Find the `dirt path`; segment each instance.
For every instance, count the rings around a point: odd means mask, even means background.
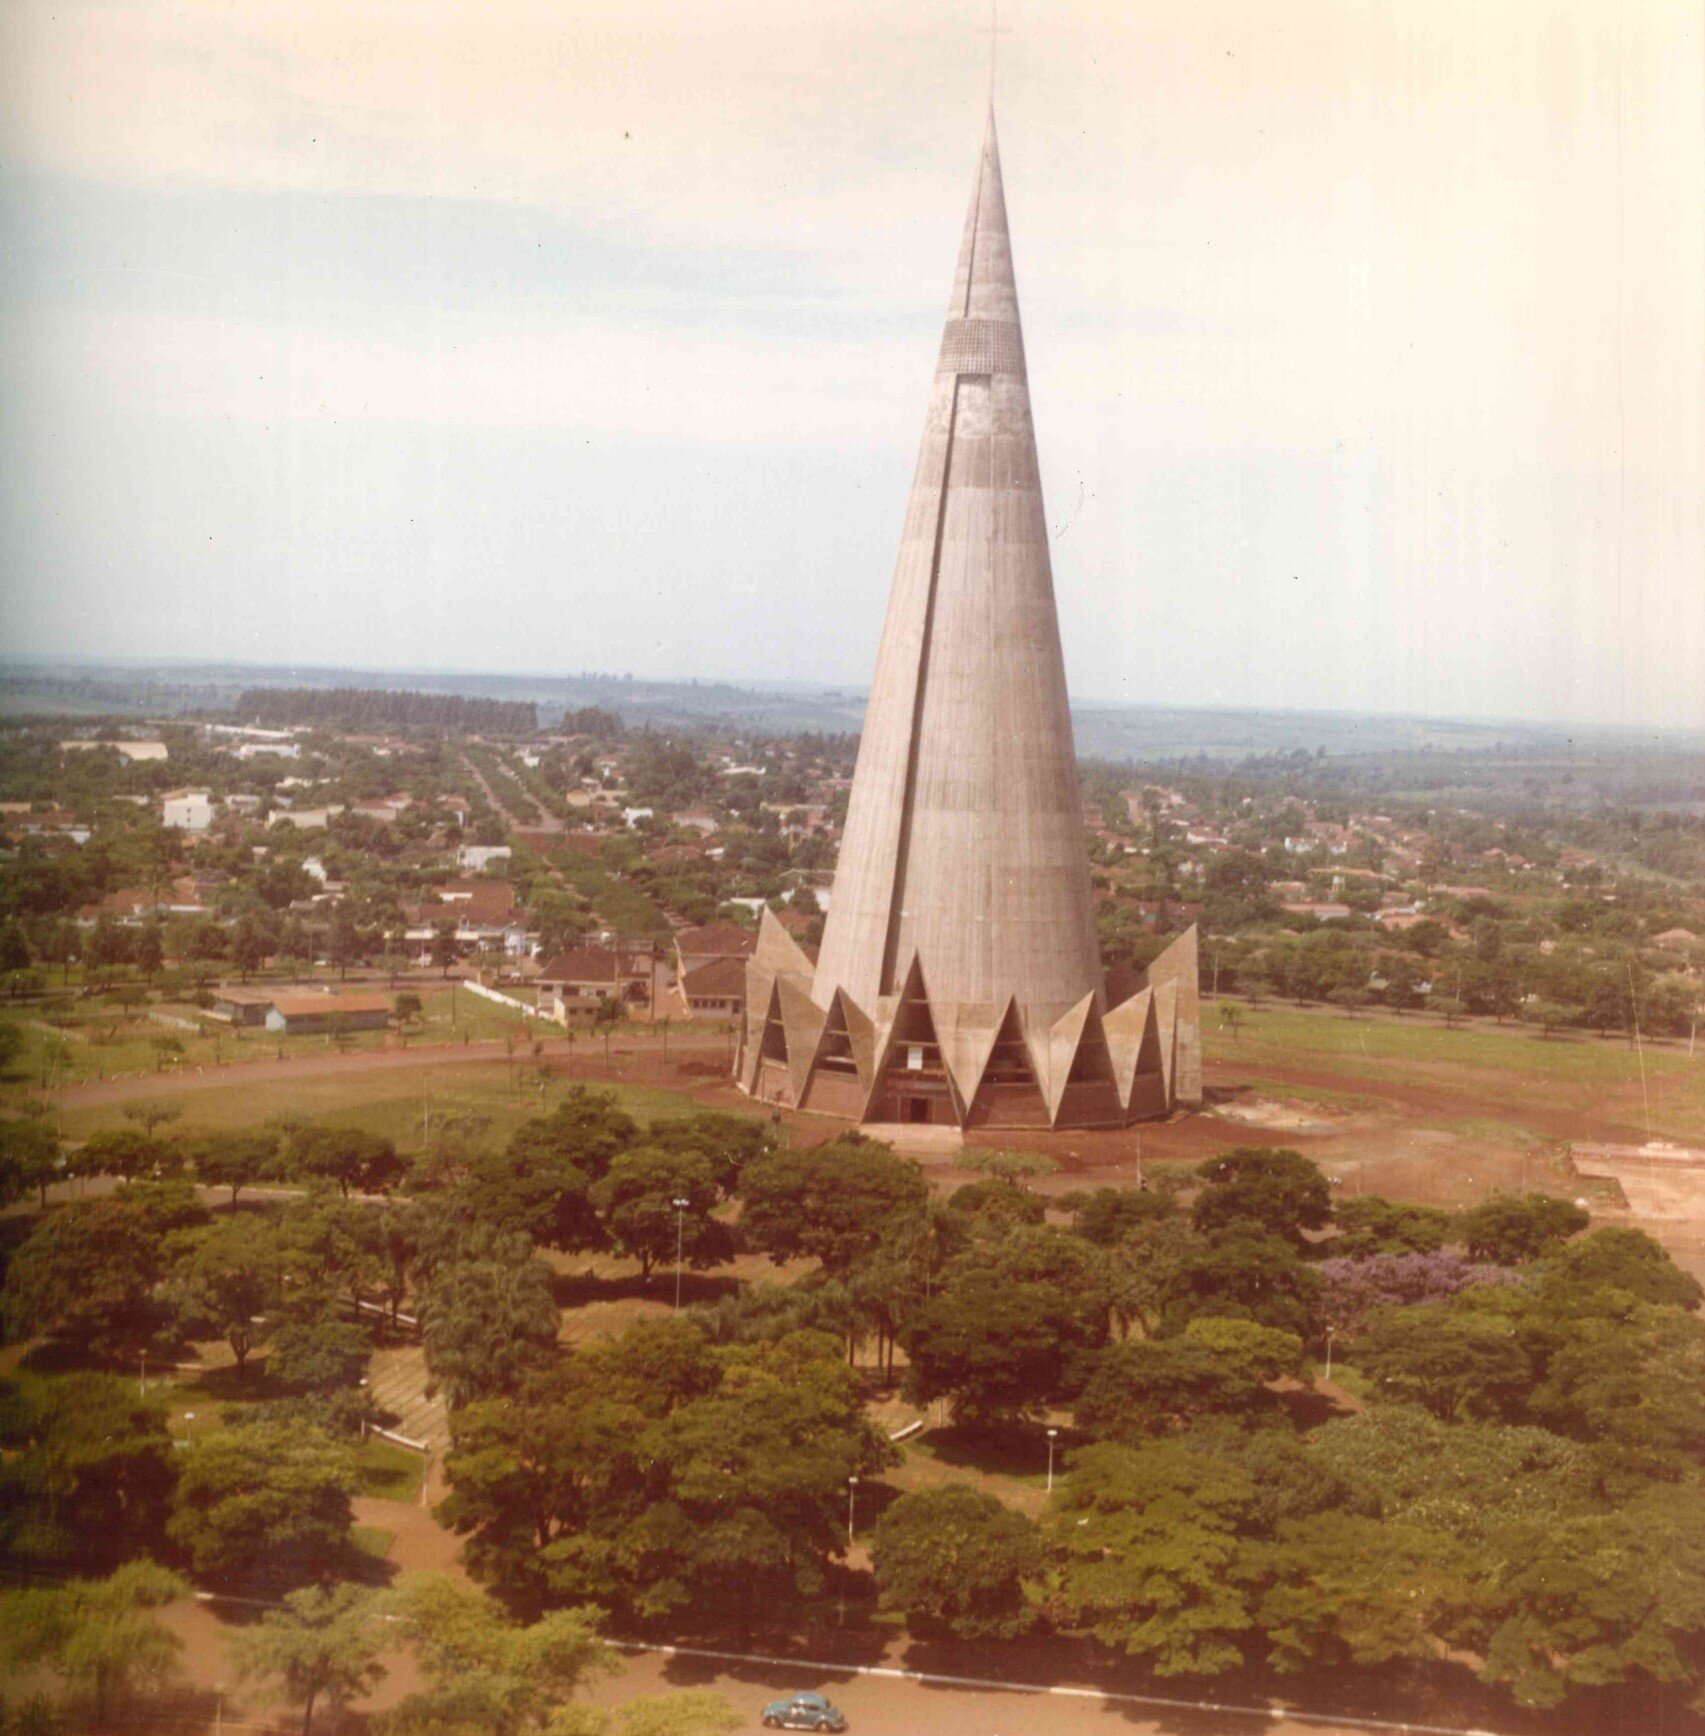
[[[435,1522],[429,1504],[357,1496],[352,1503],[355,1524],[393,1533],[393,1539],[387,1559],[399,1572],[435,1572],[467,1577],[459,1559],[463,1539]],[[428,1490],[428,1502],[442,1497],[442,1487]]]

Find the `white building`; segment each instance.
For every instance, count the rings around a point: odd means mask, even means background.
[[[509,860],[512,856],[512,849],[507,846],[462,845],[456,850],[457,867],[474,872],[484,871],[492,862]]]
[[[199,833],[207,830],[215,819],[216,808],[207,789],[170,791],[162,799],[162,822],[165,827]]]
[[[127,762],[163,762],[170,756],[165,742],[154,740],[104,739],[75,739],[60,742],[61,751],[88,751],[105,748],[115,751]]]

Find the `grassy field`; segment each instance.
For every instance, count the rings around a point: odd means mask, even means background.
[[[68,1084],[214,1065],[224,1062],[370,1050],[407,1043],[436,1043],[513,1039],[519,1050],[543,1035],[560,1041],[561,1032],[447,983],[414,983],[385,993],[415,992],[423,1003],[422,1015],[404,1030],[348,1032],[338,1042],[327,1034],[283,1036],[260,1029],[230,1029],[200,1015],[194,1006],[176,1003],[128,1012],[119,1006],[96,1002],[56,1001],[41,1009],[24,1009],[7,1017],[23,1031],[24,1046],[10,1067],[10,1085]]]
[[[1624,1038],[1609,1040],[1573,1033],[1546,1038],[1522,1027],[1461,1023],[1451,1029],[1434,1020],[1358,1017],[1268,1004],[1245,1009],[1240,1031],[1234,1036],[1224,1030],[1210,1006],[1204,1010],[1204,1040],[1209,1058],[1249,1061],[1265,1053],[1288,1056],[1301,1052],[1342,1057],[1348,1074],[1367,1071],[1363,1064],[1389,1060],[1474,1066],[1579,1083],[1639,1081],[1639,1056]],[[1649,1078],[1702,1077],[1705,1071],[1698,1060],[1689,1061],[1684,1045],[1645,1045],[1645,1062]]]
[[[1211,1005],[1204,1009],[1204,1042],[1208,1060],[1255,1073],[1257,1086],[1262,1065],[1316,1066],[1343,1078],[1353,1097],[1356,1082],[1401,1083],[1405,1078],[1449,1085],[1463,1100],[1462,1122],[1518,1124],[1521,1099],[1555,1086],[1560,1104],[1573,1099],[1587,1105],[1611,1091],[1641,1110],[1648,1097],[1654,1133],[1682,1140],[1705,1136],[1705,1053],[1690,1058],[1683,1043],[1646,1043],[1643,1054],[1622,1040],[1572,1033],[1546,1039],[1523,1027],[1464,1023],[1450,1030],[1433,1020],[1360,1017],[1267,1004],[1245,1009],[1237,1033],[1227,1032]],[[1324,1108],[1351,1106],[1303,1096],[1308,1087],[1272,1086],[1289,1099],[1314,1101]]]
[[[559,1073],[541,1092],[522,1068],[488,1060],[377,1074],[252,1080],[199,1089],[184,1099],[183,1131],[210,1132],[250,1125],[286,1115],[356,1127],[393,1139],[404,1152],[421,1149],[426,1127],[449,1116],[478,1119],[498,1138],[506,1137],[519,1123],[556,1105],[576,1080]],[[680,1092],[644,1086],[599,1084],[596,1088],[612,1092],[624,1109],[640,1121],[693,1112],[692,1100]],[[80,1140],[99,1127],[123,1121],[117,1105],[68,1107],[64,1115],[64,1136]]]

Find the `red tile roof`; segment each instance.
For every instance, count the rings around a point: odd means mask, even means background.
[[[381,1011],[390,1012],[393,1004],[387,994],[353,992],[335,995],[306,992],[268,997],[270,1004],[284,1017],[320,1016]]]
[[[653,960],[643,952],[619,951],[602,947],[583,947],[570,950],[556,956],[539,971],[537,980],[544,983],[613,983],[620,977],[649,976]]]
[[[733,923],[724,922],[705,927],[682,930],[675,937],[677,947],[683,957],[690,956],[744,959],[756,951],[757,933]]]
[[[745,965],[742,959],[721,956],[687,973],[682,980],[681,987],[689,1003],[699,999],[743,999],[745,987]]]

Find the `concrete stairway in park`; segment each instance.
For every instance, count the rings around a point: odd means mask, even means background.
[[[426,1390],[428,1378],[423,1348],[419,1344],[376,1349],[368,1370],[369,1392],[379,1408],[399,1419],[386,1425],[395,1434],[428,1448],[435,1461],[441,1456],[449,1442],[448,1411],[442,1394],[428,1396]]]

